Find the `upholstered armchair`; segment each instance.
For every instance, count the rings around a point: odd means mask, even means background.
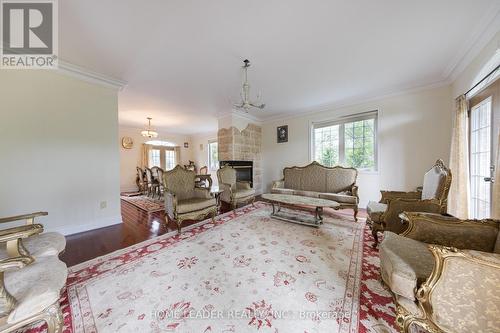
[[[59,304],[60,293],[65,285],[67,277],[67,269],[65,264],[57,258],[59,254],[65,247],[64,236],[54,233],[43,233],[43,225],[34,223],[34,217],[48,215],[44,212],[23,215],[0,219],[0,223],[12,222],[20,220],[26,220],[27,224],[0,230],[0,244],[2,248],[0,262],[0,332],[4,333],[17,331],[21,328],[39,321],[46,321],[49,333],[62,332],[63,326],[63,319]]]
[[[405,229],[405,225],[400,221],[399,214],[405,211],[412,212],[446,213],[447,209],[447,199],[452,179],[451,172],[444,164],[440,158],[429,171],[424,176],[424,181],[422,189],[412,192],[390,191],[381,191],[381,200],[378,202],[369,201],[367,208],[368,217],[367,221],[371,226],[372,230],[372,234],[375,240],[374,247],[378,245],[378,232],[391,231],[399,234]]]
[[[38,212],[34,213],[3,218],[0,218],[0,224],[25,220],[25,229],[32,229],[28,227],[31,226],[36,229],[41,227],[40,232],[28,235],[31,237],[24,237],[23,241],[14,246],[14,242],[7,242],[7,241],[0,245],[0,258],[5,258],[8,256],[15,256],[24,255],[27,251],[34,258],[54,255],[58,255],[65,249],[66,243],[65,237],[59,233],[55,232],[47,232],[41,233],[43,230],[43,226],[39,224],[35,224],[35,218],[49,215],[47,212]],[[16,233],[18,229],[16,228],[23,228],[24,226],[2,229],[1,232],[7,235]]]
[[[199,188],[195,186],[195,179],[196,175],[194,171],[185,169],[178,164],[174,169],[164,172],[164,181],[165,191],[164,195],[165,201],[166,216],[167,220],[173,220],[177,225],[179,234],[181,231],[182,222],[186,220],[198,220],[210,215],[213,220],[217,212],[217,208],[216,199],[210,193],[210,189],[206,188]]]
[[[225,165],[217,171],[217,175],[219,184],[219,188],[223,191],[220,195],[220,200],[230,205],[231,209],[236,209],[238,203],[245,202],[243,203],[251,202],[253,206],[255,199],[255,190],[251,187],[249,182],[236,180],[236,171],[232,166]]]
[[[404,333],[415,331],[415,324],[429,332],[491,332],[500,330],[500,264],[500,221],[488,219],[482,220],[463,220],[438,214],[408,212],[400,215],[407,223],[407,229],[399,235],[387,231],[380,247],[381,278],[392,292],[397,306],[397,321]]]

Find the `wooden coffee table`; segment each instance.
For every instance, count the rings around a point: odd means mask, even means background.
[[[296,195],[276,194],[268,194],[262,194],[262,198],[271,202],[273,209],[273,211],[270,216],[277,219],[289,222],[310,226],[319,227],[323,220],[322,215],[324,207],[337,208],[340,204],[331,200]],[[284,215],[281,211],[281,204],[282,205],[299,206],[315,207],[315,215],[310,219],[298,215],[292,214]]]

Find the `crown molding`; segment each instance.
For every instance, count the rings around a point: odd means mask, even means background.
[[[58,61],[58,67],[56,70],[59,72],[85,81],[102,85],[116,89],[121,90],[127,85],[126,81],[118,79],[98,73],[60,59]]]
[[[388,98],[400,96],[401,95],[414,93],[422,91],[434,89],[451,85],[451,80],[443,80],[427,84],[423,84],[403,89],[399,88],[391,90],[381,91],[368,94],[363,97],[350,98],[336,103],[315,106],[296,110],[292,113],[283,113],[272,116],[261,118],[260,122],[284,120],[300,117],[307,115],[313,115],[324,112],[336,110],[343,108],[351,107],[377,101]]]
[[[248,113],[237,110],[232,110],[228,112],[219,112],[217,115],[217,119],[222,119],[227,117],[234,116],[242,118],[251,121],[260,123],[261,121],[262,123],[262,119],[252,115]]]
[[[500,30],[500,2],[495,2],[481,19],[479,24],[467,40],[465,40],[461,49],[445,69],[443,73],[443,77],[450,81],[454,81],[477,56],[481,51],[493,38]]]

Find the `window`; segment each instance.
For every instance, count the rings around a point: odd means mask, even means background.
[[[313,154],[312,159],[324,165],[329,166],[341,165],[350,167],[354,167],[361,170],[374,171],[377,169],[377,150],[376,142],[377,120],[377,111],[358,116],[348,117],[342,120],[318,123],[313,124],[312,132]]]
[[[155,166],[160,167],[164,170],[171,170],[176,166],[178,157],[176,155],[175,147],[167,146],[150,146],[148,160],[148,167],[151,168]]]
[[[170,170],[174,168],[176,164],[175,161],[175,151],[173,150],[165,150],[165,170]]]
[[[209,166],[210,170],[216,170],[219,168],[218,151],[218,145],[217,141],[209,141],[208,146],[208,156]]]
[[[161,167],[161,162],[160,149],[151,149],[149,155],[149,166],[150,168],[156,166]]]

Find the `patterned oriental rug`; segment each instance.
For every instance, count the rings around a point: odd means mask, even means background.
[[[120,198],[124,201],[128,202],[142,210],[147,211],[145,212],[151,213],[164,210],[164,205],[163,201],[153,199],[143,195],[137,196],[126,196],[122,195]]]
[[[372,249],[372,238],[364,222],[354,223],[351,218],[341,219],[325,215],[323,224],[319,229],[270,219],[270,205],[260,202],[254,207],[250,206],[219,216],[214,224],[209,220],[193,226],[179,235],[165,235],[70,268],[67,288],[62,299],[66,333],[99,332],[202,332],[206,333],[225,332],[321,333],[326,332],[397,332],[395,324],[395,308],[390,293],[379,283],[379,260],[377,250]]]

